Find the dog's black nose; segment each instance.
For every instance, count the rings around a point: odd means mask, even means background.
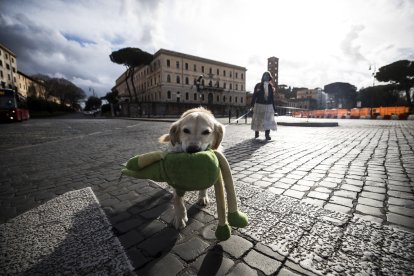
[[[192,146],[188,146],[186,150],[187,153],[195,153],[201,151],[201,148],[199,146],[191,145]]]

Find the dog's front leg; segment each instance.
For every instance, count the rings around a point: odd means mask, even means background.
[[[207,189],[203,190],[200,190],[199,193],[197,204],[201,206],[205,206],[209,204],[209,198],[207,193]]]
[[[185,227],[188,220],[186,208],[185,206],[183,197],[179,196],[175,190],[174,191],[173,202],[175,214],[173,220],[173,224],[176,229],[180,229]]]

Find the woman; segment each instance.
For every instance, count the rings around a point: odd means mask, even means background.
[[[277,126],[274,117],[275,108],[274,105],[273,94],[274,88],[270,81],[272,80],[271,74],[268,72],[264,72],[261,79],[261,82],[256,84],[252,98],[251,105],[253,109],[253,116],[251,125],[251,129],[255,131],[255,138],[259,138],[259,131],[265,131],[266,140],[271,140],[270,134],[270,130],[276,130]]]

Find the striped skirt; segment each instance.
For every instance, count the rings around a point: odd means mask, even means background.
[[[257,104],[257,102],[254,106],[253,111],[253,115],[251,125],[251,129],[255,131],[276,130],[277,126],[276,122],[274,118],[274,109],[272,104]]]

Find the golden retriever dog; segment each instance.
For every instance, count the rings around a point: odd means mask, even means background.
[[[209,148],[216,150],[221,150],[221,144],[224,134],[224,126],[216,120],[213,114],[205,108],[200,107],[198,108],[190,109],[182,114],[179,120],[173,123],[170,128],[169,134],[162,135],[159,139],[160,143],[169,144],[169,148],[168,151],[175,152],[182,152],[193,153],[205,150]],[[183,198],[179,196],[175,191],[174,193],[173,202],[175,213],[173,224],[176,229],[179,229],[185,227],[188,220]],[[209,203],[208,195],[206,190],[200,190],[197,204],[204,206]]]

